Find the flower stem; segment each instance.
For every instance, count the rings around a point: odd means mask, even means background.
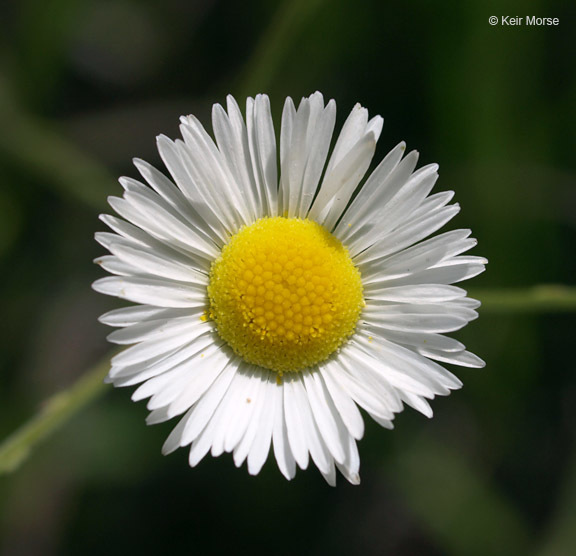
[[[104,360],[89,370],[74,383],[71,387],[56,394],[45,401],[40,411],[5,440],[0,446],[0,474],[14,471],[26,460],[35,446],[47,438],[77,413],[102,393],[105,389],[104,377],[110,368],[108,356]]]
[[[482,312],[505,313],[552,312],[563,312],[576,310],[576,287],[550,284],[544,284],[526,288],[469,289],[469,296],[478,299],[482,302]]]

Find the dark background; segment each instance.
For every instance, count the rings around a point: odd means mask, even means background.
[[[576,224],[576,88],[575,61],[576,3],[568,1],[371,2],[367,0],[224,1],[208,0],[119,1],[73,0],[16,0],[0,3],[0,432],[3,438],[37,411],[44,399],[69,385],[108,352],[105,327],[95,322],[98,315],[118,304],[91,291],[90,284],[103,273],[90,261],[104,252],[93,240],[108,194],[119,194],[118,175],[138,176],[130,161],[136,155],[160,166],[154,139],[159,132],[176,137],[179,114],[194,113],[208,126],[211,106],[232,92],[239,100],[262,91],[270,95],[277,123],[285,96],[297,99],[318,90],[337,101],[340,125],[357,101],[386,119],[376,160],[401,140],[421,152],[421,164],[440,162],[439,190],[454,189],[463,210],[448,227],[471,227],[480,244],[473,252],[489,258],[488,271],[470,284],[471,290],[551,283],[574,284]],[[478,320],[456,335],[487,362],[485,370],[457,369],[464,390],[434,401],[435,418],[430,421],[409,409],[397,417],[395,431],[384,431],[371,422],[360,445],[362,485],[354,488],[339,476],[338,488],[329,488],[315,468],[299,473],[291,483],[284,480],[271,460],[256,479],[235,468],[230,455],[206,459],[195,469],[188,468],[185,449],[163,458],[159,450],[173,423],[146,428],[144,403],[132,404],[129,391],[111,389],[78,414],[13,473],[0,478],[0,551],[9,556],[119,554],[226,554],[511,555],[567,556],[576,553],[576,389],[574,353],[576,322],[571,312],[504,311],[488,303]],[[550,16],[560,19],[559,27],[490,26],[489,15]]]

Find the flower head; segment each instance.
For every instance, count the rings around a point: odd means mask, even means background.
[[[247,99],[245,120],[234,98],[228,97],[227,110],[215,104],[212,119],[215,141],[193,115],[181,118],[182,141],[158,137],[158,149],[172,180],[142,160],[134,162],[146,183],[122,177],[123,198],[112,197],[109,204],[123,219],[103,214],[101,218],[114,232],[97,234],[97,239],[111,254],[96,261],[114,275],[94,282],[96,290],[137,304],[103,314],[101,322],[120,328],[109,335],[110,342],[132,345],[114,357],[108,380],[117,386],[139,385],[132,399],[148,398],[149,424],[183,415],[163,446],[166,453],[190,444],[189,461],[193,467],[210,451],[215,456],[231,451],[238,467],[246,460],[250,474],[258,474],[272,447],[280,471],[289,479],[308,466],[310,457],[329,483],[334,485],[336,466],[351,483],[359,483],[359,459],[356,442],[365,432],[359,406],[386,429],[406,403],[429,417],[433,414],[427,400],[461,386],[461,381],[435,361],[473,367],[485,365],[459,342],[443,335],[459,329],[477,316],[478,303],[453,284],[483,272],[486,259],[460,255],[476,244],[468,229],[446,232],[427,240],[460,210],[457,204],[449,205],[453,192],[429,194],[438,176],[435,163],[416,170],[417,152],[404,156],[404,142],[395,147],[365,180],[384,121],[378,116],[369,120],[367,110],[356,104],[346,121],[330,154],[336,111],[333,99],[327,105],[317,92],[296,106],[287,98],[282,117],[279,154],[267,95]]]

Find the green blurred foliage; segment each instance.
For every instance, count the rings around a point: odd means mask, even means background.
[[[269,92],[276,117],[287,94],[297,99],[318,89],[338,102],[340,124],[357,101],[386,118],[377,158],[401,140],[420,150],[422,163],[440,162],[439,190],[453,189],[463,208],[451,227],[471,227],[480,244],[476,252],[490,259],[488,272],[474,280],[473,287],[528,286],[543,282],[574,284],[576,224],[576,143],[575,4],[566,0],[445,3],[417,0],[407,5],[366,0],[296,1],[170,0],[12,0],[0,5],[0,254],[3,333],[0,337],[0,429],[5,437],[36,410],[43,399],[69,385],[107,351],[104,328],[96,323],[97,315],[117,305],[90,291],[90,283],[102,274],[90,261],[102,253],[92,238],[108,194],[121,191],[111,175],[136,175],[129,162],[134,155],[160,165],[153,138],[160,132],[175,137],[180,113],[193,113],[208,124],[211,103],[225,101],[225,95]],[[431,422],[409,410],[398,416],[394,433],[370,424],[361,445],[363,485],[329,488],[312,468],[287,484],[270,460],[256,479],[235,468],[229,456],[205,461],[189,470],[184,450],[164,459],[159,449],[172,424],[146,428],[144,404],[131,404],[127,390],[111,391],[80,413],[17,472],[0,480],[0,545],[6,555],[198,553],[422,555],[529,554],[560,556],[576,553],[575,425],[576,384],[571,346],[576,330],[573,314],[483,314],[457,336],[488,362],[485,370],[457,370],[465,389],[433,404],[437,415]],[[489,15],[558,16],[561,25],[549,28],[489,26]]]

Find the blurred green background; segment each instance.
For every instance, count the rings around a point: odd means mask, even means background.
[[[571,1],[471,1],[462,3],[299,0],[286,2],[215,0],[7,0],[0,5],[0,283],[2,333],[0,337],[0,432],[2,439],[35,414],[49,396],[69,386],[110,351],[96,316],[118,304],[91,291],[90,284],[103,273],[90,261],[104,251],[92,240],[109,194],[120,194],[116,175],[137,176],[130,159],[136,155],[160,166],[154,139],[160,132],[176,138],[179,114],[193,113],[208,125],[212,102],[224,102],[227,92],[241,97],[267,91],[277,118],[286,95],[298,99],[317,90],[337,100],[340,125],[356,101],[386,118],[376,160],[401,140],[421,152],[421,164],[440,162],[439,190],[453,189],[463,209],[449,227],[471,227],[480,244],[473,252],[490,260],[488,271],[470,284],[470,291],[551,283],[574,285],[576,224],[576,4]],[[129,391],[111,389],[76,414],[15,471],[0,478],[0,551],[7,556],[154,554],[222,554],[511,555],[568,556],[576,553],[576,381],[573,351],[576,321],[571,311],[507,310],[487,296],[481,318],[456,335],[488,363],[484,370],[457,369],[464,390],[434,401],[435,419],[429,420],[409,409],[397,417],[395,431],[384,431],[371,422],[360,445],[362,485],[354,488],[341,479],[334,490],[312,468],[286,483],[270,460],[256,479],[235,468],[230,455],[208,459],[190,470],[185,449],[163,458],[159,449],[174,423],[145,427],[145,403],[132,404]],[[490,15],[558,16],[559,27],[490,26]]]

